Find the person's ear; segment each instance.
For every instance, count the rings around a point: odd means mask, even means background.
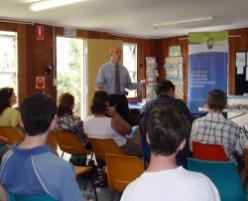
[[[55,128],[57,123],[57,119],[56,118],[52,118],[54,119],[52,120],[50,126],[50,130],[56,129]]]
[[[184,139],[180,144],[177,149],[177,151],[182,151],[184,148],[186,144],[186,139]]]
[[[146,135],[146,140],[149,145],[150,145],[150,142],[148,132]]]

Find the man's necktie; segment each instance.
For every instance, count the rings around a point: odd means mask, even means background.
[[[118,64],[116,64],[115,67],[115,94],[121,94],[120,81],[120,73]]]

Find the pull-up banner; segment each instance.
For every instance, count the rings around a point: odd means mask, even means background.
[[[188,91],[188,105],[192,113],[198,112],[198,108],[206,104],[206,97],[209,91],[213,89],[222,89],[226,94],[227,90],[227,75],[228,53],[228,32],[208,32],[204,33],[189,33],[189,68]]]

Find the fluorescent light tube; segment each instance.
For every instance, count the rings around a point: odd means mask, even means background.
[[[39,11],[53,8],[75,3],[82,1],[83,0],[44,0],[46,1],[42,1],[31,4],[30,10],[31,9],[33,11]]]
[[[209,16],[209,17],[196,18],[183,20],[177,21],[168,22],[162,23],[153,24],[153,26],[155,29],[159,27],[168,26],[177,25],[190,23],[199,22],[210,21],[214,19],[213,16]]]

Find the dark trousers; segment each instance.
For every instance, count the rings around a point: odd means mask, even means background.
[[[125,95],[109,95],[109,105],[111,106],[115,106],[115,109],[116,107],[118,113],[129,123],[130,123],[129,116],[129,110],[128,103],[127,99]]]

